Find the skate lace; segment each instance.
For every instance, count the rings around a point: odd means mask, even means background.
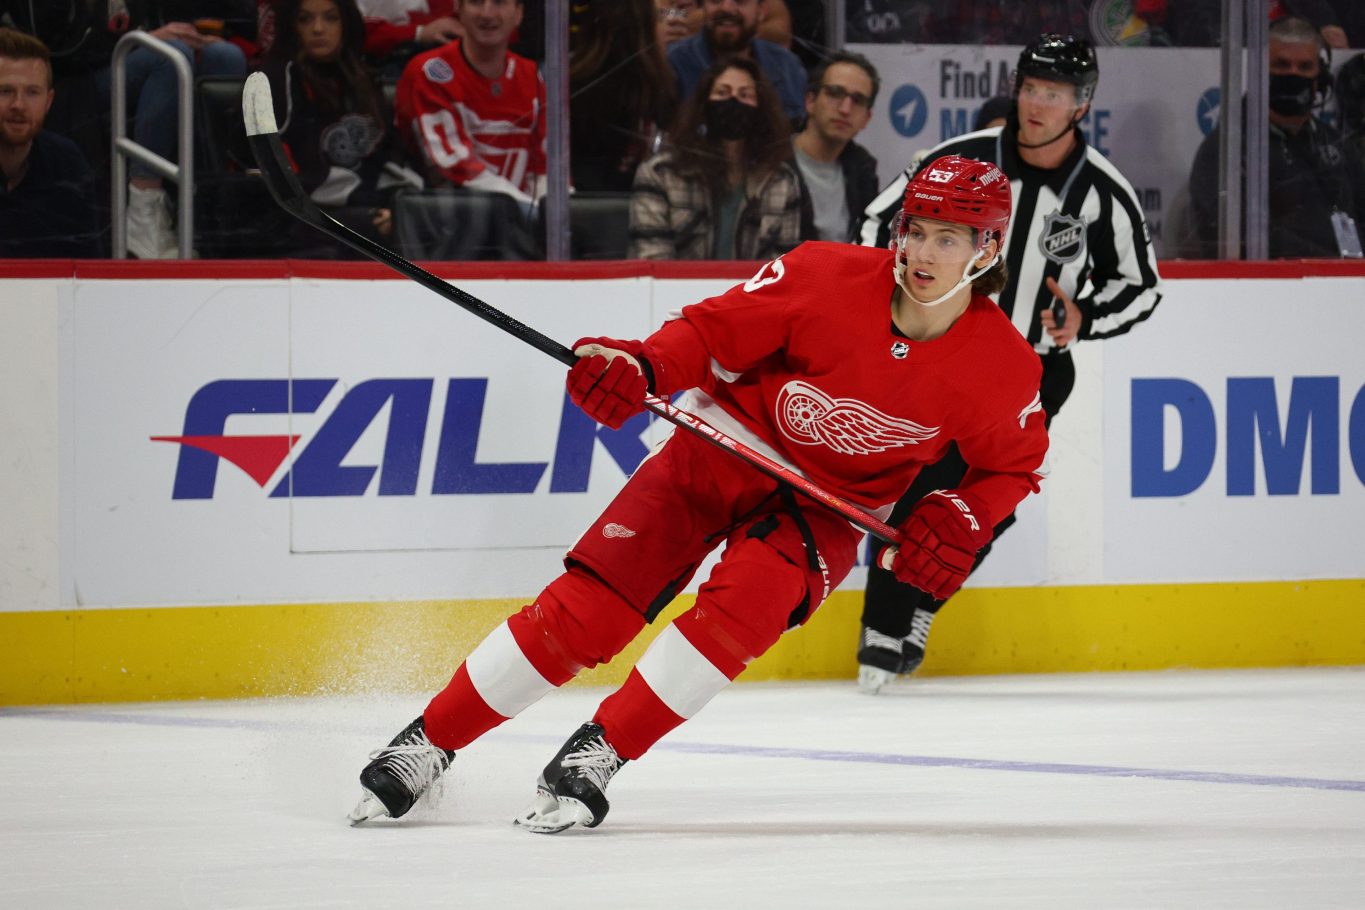
[[[912,618],[912,628],[907,640],[917,645],[921,650],[925,649],[931,625],[936,614],[926,611],[917,609]]]
[[[585,776],[600,790],[605,790],[608,782],[623,763],[612,746],[600,737],[585,742],[579,750],[566,754],[561,761],[563,767],[580,771]]]
[[[445,751],[430,743],[420,731],[413,742],[387,746],[376,750],[369,755],[371,760],[384,760],[388,769],[414,794],[419,794],[435,780],[449,764]]]
[[[881,633],[869,627],[864,629],[864,646],[882,649],[894,652],[898,654],[901,652],[901,639]]]

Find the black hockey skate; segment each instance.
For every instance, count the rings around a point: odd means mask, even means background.
[[[917,608],[912,618],[912,627],[909,635],[899,638],[883,634],[869,627],[863,627],[857,658],[859,665],[858,687],[866,694],[876,694],[897,676],[913,673],[924,659],[929,631],[936,613]]]
[[[610,808],[605,792],[608,782],[626,762],[605,739],[604,729],[596,723],[585,723],[570,738],[545,768],[537,783],[537,791],[534,803],[513,822],[535,833],[559,833],[576,824],[589,828],[599,826]]]
[[[393,739],[389,745],[370,753],[371,762],[361,771],[360,780],[364,792],[360,801],[348,817],[353,826],[381,817],[399,818],[407,813],[417,801],[449,766],[456,752],[435,747],[426,737],[423,717],[418,717]]]

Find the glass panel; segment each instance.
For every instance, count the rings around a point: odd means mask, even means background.
[[[1104,155],[1131,186],[1159,256],[1166,258],[1195,253],[1187,185],[1193,160],[1217,121],[1219,96],[1218,3],[1143,4],[1163,8],[1145,19],[1134,14],[1132,0],[1098,0],[1090,4],[1055,0],[1032,3],[942,3],[913,0],[847,0],[846,35],[880,67],[884,81],[883,99],[860,141],[877,156],[883,181],[936,144],[967,133],[996,110],[1008,108],[1021,48],[1044,31],[1067,32],[1094,44],[1100,74],[1090,108],[1078,114],[1080,130],[1089,144]]]
[[[534,259],[544,257],[544,206],[533,205],[547,164],[537,153],[547,116],[527,67],[482,72],[448,40],[466,28],[450,0],[428,2],[425,14],[375,0],[220,0],[199,5],[214,14],[191,22],[111,21],[79,4],[13,4],[1,23],[38,36],[50,48],[56,95],[43,125],[76,147],[41,142],[47,160],[62,165],[46,212],[77,212],[73,219],[14,216],[5,241],[9,256],[112,252],[111,56],[124,29],[144,28],[191,61],[194,120],[193,246],[197,256],[230,258],[292,256],[353,258],[355,254],[287,217],[264,194],[240,125],[240,83],[246,72],[263,68],[271,77],[281,124],[305,188],[345,224],[415,259]],[[709,29],[701,0],[594,0],[570,6],[571,254],[576,259],[764,257],[798,239],[835,233],[839,218],[818,207],[797,234],[767,210],[786,206],[791,186],[754,188],[773,173],[802,171],[810,196],[837,205],[839,180],[808,157],[775,155],[806,116],[803,86],[825,53],[826,9],[819,0],[715,2]],[[842,34],[880,73],[876,93],[834,80],[815,87],[812,103],[852,109],[842,128],[874,156],[880,186],[934,145],[970,131],[991,98],[1009,98],[1021,47],[1045,28],[1086,37],[1097,47],[1100,77],[1093,104],[1080,118],[1080,130],[1130,184],[1161,258],[1217,255],[1220,0],[841,0]],[[1271,257],[1334,256],[1355,252],[1354,228],[1365,209],[1365,58],[1365,4],[1320,4],[1318,31],[1332,46],[1332,84],[1311,75],[1309,113],[1272,114],[1268,182]],[[140,47],[127,56],[127,137],[174,166],[178,156],[175,76],[166,59]],[[125,199],[129,247],[136,256],[172,255],[175,247],[179,185],[150,164],[130,160]],[[721,85],[714,101],[734,93],[734,105],[709,104],[694,91],[716,46],[744,44],[753,36],[790,48],[794,56],[759,54],[768,88]],[[486,0],[479,41],[505,35],[512,51],[540,64],[546,56],[542,0]],[[1294,67],[1316,68],[1320,53],[1314,48],[1298,63],[1272,50],[1272,104],[1293,107]],[[631,248],[631,197],[648,217],[638,233],[665,243]],[[729,165],[718,130],[757,136]],[[693,177],[664,186],[659,165],[681,160]],[[642,173],[645,191],[669,207],[651,211],[634,191]],[[479,102],[456,101],[466,82],[484,92]],[[675,65],[685,70],[683,97],[673,95]],[[767,226],[768,241],[751,238],[755,219]],[[758,99],[757,113],[733,107]]]

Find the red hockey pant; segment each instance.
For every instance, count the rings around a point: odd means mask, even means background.
[[[662,736],[695,713],[788,629],[805,621],[853,566],[860,533],[843,518],[804,499],[778,496],[774,482],[729,454],[680,432],[642,466],[565,559],[569,570],[480,644],[424,712],[428,737],[443,748],[459,749],[586,668],[611,660],[687,583],[704,557],[724,540],[728,545],[719,563],[699,589],[695,605],[659,634],[621,688],[602,703],[594,717],[622,758],[637,758]],[[813,566],[807,539],[819,554]]]

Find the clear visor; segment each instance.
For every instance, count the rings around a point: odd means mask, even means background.
[[[980,255],[985,244],[979,241],[981,233],[961,225],[927,219],[903,213],[897,226],[896,243],[898,258],[908,262],[927,262],[962,265]]]

